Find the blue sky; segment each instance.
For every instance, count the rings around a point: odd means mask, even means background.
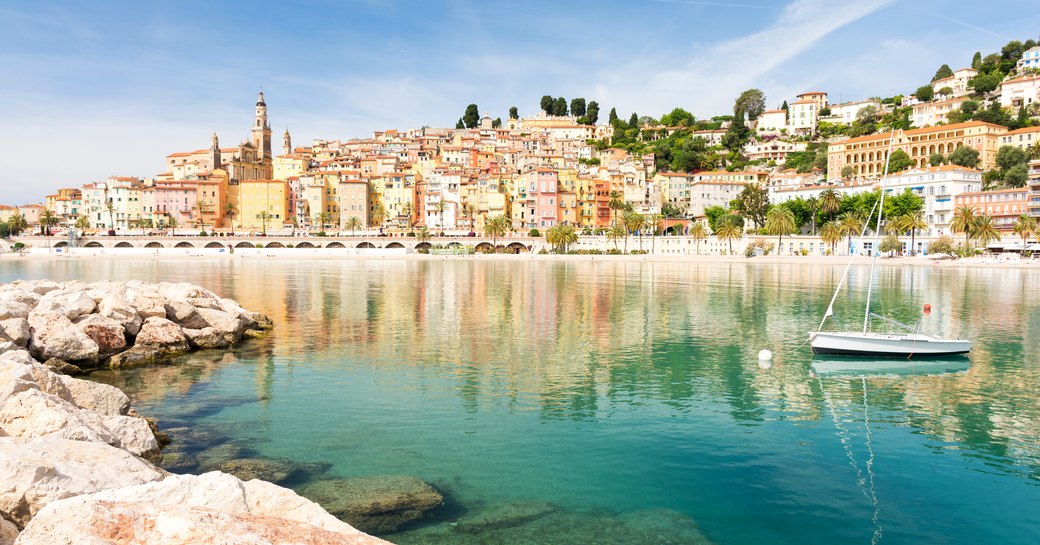
[[[739,91],[753,86],[765,90],[770,107],[806,90],[827,90],[836,101],[897,94],[925,84],[940,64],[966,65],[975,51],[994,52],[1010,39],[1036,38],[1040,17],[1034,0],[785,0],[447,1],[355,0],[251,3],[137,0],[132,2],[4,2],[0,11],[0,203],[36,202],[57,187],[76,186],[112,175],[151,176],[162,171],[166,153],[206,147],[214,130],[228,147],[247,137],[256,90],[263,86],[279,149],[281,132],[288,126],[298,144],[321,138],[360,138],[377,129],[452,125],[471,101],[495,116],[503,116],[516,104],[522,115],[535,113],[542,94],[599,100],[604,114],[613,106],[626,118],[632,111],[656,117],[679,105],[702,117],[727,112]]]

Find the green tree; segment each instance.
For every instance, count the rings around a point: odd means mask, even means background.
[[[976,70],[980,69],[982,65],[982,57],[981,52],[976,51],[974,55],[971,63],[971,67]]]
[[[622,223],[626,231],[624,252],[628,254],[627,245],[627,240],[629,235],[638,232],[640,233],[640,246],[641,244],[641,232],[645,224],[646,220],[645,216],[636,212],[630,210],[622,213]]]
[[[751,135],[751,131],[746,125],[742,116],[738,116],[734,118],[722,139],[722,145],[732,152],[739,152],[748,140]]]
[[[230,201],[226,201],[223,207],[223,212],[224,216],[228,218],[230,229],[231,235],[234,236],[234,217],[237,213],[237,209],[234,204]]]
[[[480,116],[477,104],[469,104],[466,108],[463,118],[462,118],[466,128],[475,128],[479,126]]]
[[[547,230],[545,238],[548,243],[554,247],[554,249],[560,253],[567,253],[568,246],[577,242],[579,237],[578,234],[572,226],[568,225],[557,225],[551,227]]]
[[[841,169],[840,178],[847,180],[852,178],[855,172],[854,168],[851,166],[846,166]]]
[[[690,127],[694,125],[696,120],[693,114],[681,108],[675,108],[669,113],[661,117],[660,122],[662,125],[676,127],[674,126]]]
[[[257,214],[256,218],[260,220],[262,224],[262,234],[266,235],[266,229],[268,221],[272,220],[272,215],[268,211],[264,210]],[[170,222],[171,229],[176,229],[176,222],[175,218],[171,217]]]
[[[1004,183],[1009,187],[1023,187],[1028,179],[1029,176],[1027,164],[1018,164],[1007,170],[1004,175]]]
[[[1007,170],[1017,165],[1025,165],[1028,161],[1028,155],[1025,150],[1011,145],[1004,145],[999,148],[996,155],[996,165],[1003,170]]]
[[[444,213],[447,207],[447,201],[442,199],[434,204],[435,209],[438,213],[439,217],[439,225],[438,225],[443,233],[444,227]]]
[[[793,234],[796,229],[794,213],[788,207],[782,206],[774,206],[767,212],[764,227],[766,234],[779,236],[777,251],[778,256],[782,250],[782,237],[786,234]]]
[[[611,108],[608,118],[608,123],[612,126],[614,126],[616,121],[619,119],[616,110],[616,108]]]
[[[432,237],[432,234],[426,225],[422,225],[416,234],[417,241],[421,244],[428,244]]]
[[[996,228],[994,218],[988,215],[983,215],[975,218],[973,228],[974,234],[973,238],[979,241],[980,246],[984,249],[988,246],[990,242],[997,241],[1001,239],[1000,231]]]
[[[761,226],[765,223],[766,214],[769,208],[768,190],[755,183],[748,183],[734,201],[735,205],[734,208],[744,217],[752,222],[756,228]]]
[[[727,209],[721,206],[715,205],[705,207],[704,212],[708,222],[708,225],[712,232],[716,232],[718,229],[718,221],[728,213]]]
[[[743,235],[743,229],[736,217],[731,214],[728,214],[719,220],[718,229],[714,232],[717,238],[728,242],[729,254],[733,254],[732,241],[741,239]]]
[[[492,122],[492,128],[501,128],[503,123],[501,118],[495,118]]]
[[[931,101],[934,97],[934,91],[932,85],[925,85],[920,87],[915,91],[915,95],[917,99],[923,102],[927,102]]]
[[[27,229],[29,225],[24,216],[19,211],[15,211],[13,215],[8,218],[7,225],[12,236],[17,236]]]
[[[506,235],[509,225],[509,219],[503,215],[493,217],[489,220],[485,221],[484,230],[484,235],[492,237],[493,241],[493,246],[497,254],[498,248],[497,239]]]
[[[359,217],[353,216],[348,218],[345,224],[345,229],[349,229],[351,232],[351,236],[354,236],[357,229],[363,228],[363,225]]]
[[[650,231],[652,239],[652,246],[651,253],[656,253],[656,238],[660,233],[663,225],[664,215],[659,213],[655,213],[647,216],[646,223],[647,227]]]
[[[891,255],[894,253],[902,250],[902,244],[896,235],[888,235],[879,243],[879,251]]]
[[[77,219],[74,225],[76,229],[82,232],[90,228],[90,224],[89,219],[86,215],[80,215]]]
[[[1000,84],[1003,78],[999,73],[993,74],[985,74],[981,73],[969,81],[969,86],[973,88],[976,92],[985,94],[994,91]]]
[[[566,98],[562,97],[559,97],[554,100],[553,105],[552,114],[556,116],[564,116],[568,115],[568,107]]]
[[[891,153],[889,164],[889,172],[899,172],[907,169],[913,166],[914,162],[907,153],[907,152],[901,149],[897,149]]]
[[[848,237],[848,249],[851,253],[852,245],[852,237],[863,232],[863,228],[865,220],[861,213],[850,211],[841,215],[838,220],[840,224],[842,234]]]
[[[929,164],[934,167],[936,166],[940,166],[946,163],[946,157],[941,153],[936,152],[930,155],[929,160]]]
[[[624,199],[624,195],[619,191],[614,190],[609,193],[608,207],[614,214],[614,225],[618,225],[618,213],[626,208],[627,204]]]
[[[462,118],[459,118],[456,124],[455,128],[458,129],[463,129],[466,127]]]
[[[509,118],[512,119],[519,119],[518,112],[518,110],[516,106],[512,106],[509,110]]]
[[[1029,238],[1036,234],[1038,227],[1037,220],[1027,214],[1022,214],[1018,219],[1014,225],[1013,232],[1022,238],[1023,246],[1023,251],[1025,248]]]
[[[970,206],[961,206],[955,210],[953,220],[950,225],[951,230],[955,233],[964,233],[965,237],[965,245],[968,245],[973,237],[977,217],[975,208]]]
[[[315,215],[313,219],[315,223],[317,223],[321,232],[324,232],[326,226],[331,220],[331,214],[323,211]]]
[[[946,235],[944,235],[939,237],[928,246],[927,250],[933,254],[942,254],[953,255],[955,252],[953,239]]]
[[[961,146],[953,151],[948,158],[950,164],[971,168],[977,168],[979,163],[979,152],[973,148],[966,146]]]
[[[755,120],[765,111],[765,95],[760,89],[749,89],[740,94],[735,101],[733,110],[735,118],[740,118],[746,116],[750,120]]]
[[[628,124],[630,128],[636,129],[640,128],[639,117],[637,113],[633,112],[629,120]]]
[[[931,80],[932,82],[953,76],[953,72],[949,65],[943,64],[937,71]]]
[[[552,115],[554,108],[554,100],[552,96],[548,95],[543,95],[540,101],[540,109],[548,115]]]
[[[696,244],[696,249],[697,255],[700,255],[699,246],[701,242],[706,239],[708,235],[707,231],[702,223],[698,221],[692,224],[689,230],[689,236],[695,240]]]
[[[45,208],[41,213],[39,219],[39,223],[41,227],[42,235],[51,236],[51,228],[59,224],[60,221],[57,215],[49,209]]]
[[[615,247],[616,252],[618,249],[618,241],[623,238],[627,238],[627,233],[624,227],[615,223],[605,233],[607,240],[613,242]]]
[[[590,101],[588,104],[585,116],[588,124],[595,125],[598,121],[599,117],[599,113],[600,107],[597,101]]]
[[[585,116],[587,112],[586,105],[586,100],[582,97],[571,99],[570,105],[570,109],[571,115],[578,117]]]
[[[835,245],[843,238],[843,232],[842,223],[837,220],[833,220],[824,224],[821,229],[821,240],[825,243],[831,245],[831,254],[835,255]]]
[[[902,232],[909,232],[911,236],[910,255],[916,255],[916,232],[919,230],[924,230],[928,228],[928,225],[924,218],[922,209],[902,215],[897,218],[897,223]]]
[[[938,94],[941,95],[948,97],[952,95],[953,95],[953,90],[952,88],[948,86],[944,86],[938,90]]]
[[[785,99],[782,104],[781,109],[785,111],[789,111],[789,106],[787,101]]]
[[[372,211],[371,216],[371,220],[376,227],[382,228],[385,221],[387,217],[387,212],[385,206],[381,203],[377,203]]]

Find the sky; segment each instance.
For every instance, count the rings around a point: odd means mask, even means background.
[[[703,118],[730,112],[734,98],[746,88],[762,88],[772,108],[804,91],[827,91],[834,102],[907,93],[927,82],[943,62],[955,68],[969,65],[974,51],[995,52],[1009,40],[1037,38],[1040,16],[1033,0],[755,0],[421,0],[342,0],[239,3],[235,2],[134,0],[95,2],[2,2],[0,15],[0,204],[39,202],[58,187],[76,187],[114,175],[150,177],[163,171],[166,154],[209,147],[210,134],[217,132],[225,148],[247,139],[257,91],[264,89],[276,152],[281,150],[281,133],[288,127],[297,146],[319,139],[363,138],[375,130],[452,126],[471,102],[494,117],[506,117],[510,106],[518,106],[521,115],[536,115],[541,95],[599,101],[604,119],[612,106],[625,119],[633,112],[658,117],[678,105]]]

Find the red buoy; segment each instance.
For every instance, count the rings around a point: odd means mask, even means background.
[[[931,305],[929,304],[925,304],[923,308],[924,314],[930,314],[931,310]]]

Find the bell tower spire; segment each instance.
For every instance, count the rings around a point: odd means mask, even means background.
[[[292,152],[291,136],[287,127],[283,136],[283,155],[290,155]]]
[[[255,118],[254,124],[251,130],[251,141],[257,151],[258,157],[262,161],[271,159],[271,130],[268,123],[267,108],[262,90],[258,94],[258,98],[256,103]]]

